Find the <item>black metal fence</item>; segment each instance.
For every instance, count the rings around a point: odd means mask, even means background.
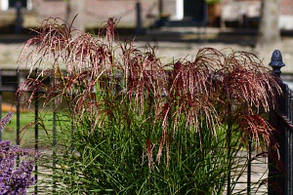
[[[283,93],[279,98],[279,104],[277,105],[275,110],[270,113],[270,119],[273,125],[279,128],[272,137],[272,147],[268,150],[268,166],[269,170],[268,177],[268,186],[267,191],[262,193],[273,195],[273,194],[292,195],[293,193],[293,134],[292,130],[293,116],[293,93],[285,83],[280,79],[281,72],[280,70],[284,65],[280,51],[276,50],[273,54],[271,63],[268,65],[272,66],[273,70],[272,74],[274,74],[282,87]],[[0,118],[2,115],[3,93],[14,93],[16,109],[16,144],[20,146],[21,122],[20,124],[21,116],[21,103],[19,98],[15,95],[21,80],[25,76],[21,73],[16,71],[5,72],[0,69]],[[267,166],[267,163],[262,161],[255,162],[259,155],[254,153],[251,142],[249,142],[248,150],[244,156],[246,160],[245,169],[246,174],[245,181],[238,182],[245,185],[243,189],[238,191],[238,193],[247,194],[254,194],[259,188],[258,186],[256,190],[252,190],[253,183],[252,178],[253,175],[252,168],[258,164]],[[39,92],[35,93],[34,106],[34,148],[37,153],[39,150],[39,97]],[[56,156],[57,134],[56,128],[57,124],[56,109],[54,103],[52,115],[52,154],[53,156],[52,160],[53,174],[56,167],[56,159],[53,157]],[[39,167],[38,160],[35,158],[35,180],[38,181],[38,171]],[[15,78],[13,82],[3,82],[3,77],[9,75]],[[232,189],[230,185],[232,181],[227,181],[228,185],[226,190],[228,194],[233,194],[235,189]],[[273,146],[276,142],[279,146],[279,150],[274,150]],[[38,183],[34,188],[34,193],[38,195]],[[56,186],[56,182],[52,181],[52,188],[53,193]],[[259,185],[263,185],[263,181],[257,184]],[[3,138],[0,132],[0,140]]]
[[[278,98],[278,104],[275,109],[275,110],[270,113],[270,119],[272,124],[277,128],[273,135],[271,140],[272,147],[270,147],[269,152],[269,167],[268,190],[268,194],[271,195],[279,194],[282,195],[293,195],[293,179],[292,181],[293,173],[293,136],[292,132],[293,114],[293,91],[282,81],[281,76],[281,68],[285,66],[283,62],[281,53],[279,50],[275,50],[272,56],[272,59],[270,65],[273,69],[272,74],[275,75],[282,89],[283,93]],[[278,151],[273,148],[276,143],[280,146]]]
[[[27,73],[16,71],[6,71],[0,70],[0,119],[2,116],[3,112],[2,108],[3,104],[3,98],[4,94],[9,97],[4,98],[10,100],[9,103],[10,107],[8,110],[12,109],[15,113],[16,117],[15,125],[16,133],[15,141],[16,145],[21,145],[21,98],[17,95],[17,91],[20,85],[21,81]],[[34,119],[33,123],[34,137],[34,147],[35,153],[39,153],[39,116],[40,110],[39,103],[40,105],[39,98],[40,92],[36,91],[34,95],[34,101],[33,105],[34,109],[34,117],[30,116],[30,120]],[[56,154],[57,135],[56,128],[56,122],[57,122],[55,109],[53,109],[52,115],[52,145],[53,157],[52,155],[53,161],[53,172],[56,167],[56,161],[54,157]],[[38,194],[39,190],[38,186],[39,164],[38,160],[39,159],[35,158],[34,165],[34,177],[36,184],[34,187],[34,194]],[[2,140],[2,132],[0,132],[0,140]],[[27,91],[28,95],[33,91]],[[34,73],[37,74],[37,68]],[[55,184],[53,180],[53,187]],[[13,108],[15,104],[15,109]],[[31,112],[32,110],[28,111]]]

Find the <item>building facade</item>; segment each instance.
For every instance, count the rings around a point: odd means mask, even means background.
[[[261,0],[222,0],[220,4],[214,12],[219,12],[214,14],[217,18],[217,15],[222,21],[222,23],[229,22],[236,22],[236,21],[240,23],[247,19],[256,21],[259,19],[261,6]],[[194,19],[202,20],[207,12],[209,17],[213,16],[209,9],[205,11],[204,9],[206,9],[204,5],[205,1],[199,0],[195,1],[189,0],[162,0],[164,6],[163,11],[163,15],[167,16],[172,21],[186,21],[192,9],[195,14],[193,14]],[[293,0],[280,0],[280,25],[281,29],[288,30],[293,30]],[[199,12],[198,8],[203,9]],[[211,7],[211,5],[208,6]]]
[[[181,20],[193,18],[202,17],[204,13],[203,14],[205,7],[205,0],[199,0],[195,1],[191,0],[162,0],[163,2],[163,15],[168,17],[172,20]]]
[[[101,24],[106,22],[109,17],[114,17],[119,19],[119,25],[129,27],[135,26],[136,20],[136,4],[137,0],[70,0],[73,1],[83,1],[83,15],[86,27],[95,27]],[[67,9],[66,2],[65,0],[21,0],[23,5],[24,21],[27,15],[34,15],[33,23],[37,24],[43,19],[51,16],[56,17],[65,18]],[[155,21],[158,17],[158,4],[157,0],[142,0],[141,2],[142,12],[141,12],[143,24],[146,26]],[[18,0],[0,0],[0,16],[11,15],[15,14],[15,2]]]
[[[96,27],[106,22],[109,17],[114,17],[119,19],[119,25],[125,27],[134,27],[136,23],[136,3],[140,2],[142,9],[141,15],[144,26],[149,26],[160,18],[168,19],[168,21],[179,22],[192,26],[197,25],[205,25],[209,22],[207,20],[213,17],[218,18],[222,21],[222,24],[229,22],[242,22],[247,19],[251,20],[258,21],[260,13],[261,0],[222,0],[215,13],[215,10],[210,10],[211,6],[206,4],[206,0],[69,0],[72,1],[83,1],[83,15],[86,27]],[[64,0],[19,0],[23,3],[24,23],[25,26],[34,26],[40,23],[42,19],[52,16],[56,17],[65,18],[67,10],[66,1]],[[280,28],[287,30],[293,30],[293,0],[280,0]],[[15,4],[17,0],[0,0],[0,23],[7,23],[7,21],[13,22],[15,19]]]
[[[257,19],[259,18],[260,14],[261,4],[261,0],[222,0],[221,6],[222,8],[221,15],[221,19],[224,21],[243,21],[244,18]],[[281,29],[286,30],[293,30],[293,1],[291,0],[280,0],[280,13],[279,24]]]

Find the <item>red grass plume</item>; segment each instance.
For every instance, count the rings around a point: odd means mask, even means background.
[[[261,136],[268,145],[270,135],[273,129],[260,115],[274,109],[276,102],[276,98],[281,92],[279,85],[269,71],[255,55],[247,52],[233,52],[227,55],[213,48],[205,48],[198,51],[194,60],[179,60],[172,64],[162,64],[160,60],[156,55],[155,49],[150,47],[144,50],[136,48],[132,42],[123,43],[115,39],[115,19],[109,18],[106,29],[106,38],[101,36],[96,37],[85,33],[78,33],[70,26],[65,25],[63,21],[59,19],[49,18],[43,22],[35,36],[28,40],[20,57],[20,62],[29,66],[31,70],[39,68],[37,75],[29,77],[18,91],[33,90],[41,90],[45,92],[43,96],[45,100],[50,103],[55,97],[68,104],[73,115],[79,116],[88,111],[93,123],[92,130],[99,124],[103,124],[106,114],[111,118],[111,110],[115,109],[112,101],[128,102],[130,108],[143,116],[143,114],[153,115],[155,119],[154,123],[161,124],[162,135],[158,150],[157,159],[159,163],[163,150],[166,146],[166,155],[169,160],[169,149],[171,142],[172,132],[178,128],[178,123],[182,121],[186,123],[186,129],[195,130],[200,134],[202,129],[210,129],[215,135],[218,126],[227,123],[227,117],[231,117],[231,121],[237,122],[242,121],[238,125],[253,138],[258,144]],[[154,146],[149,139],[146,141],[149,166],[152,167],[152,151]],[[97,96],[97,94],[106,94],[105,98]],[[45,83],[49,80],[54,82],[49,85]],[[232,111],[227,115],[228,108]],[[32,101],[32,95],[28,101]]]

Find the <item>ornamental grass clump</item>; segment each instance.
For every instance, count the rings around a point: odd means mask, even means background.
[[[27,150],[22,149],[17,146],[13,145],[8,141],[0,141],[0,194],[6,195],[11,194],[19,194],[23,195],[27,193],[27,188],[34,184],[34,177],[32,176],[33,166],[33,161],[34,160],[30,159],[31,153]],[[1,132],[11,119],[13,113],[9,113],[1,119],[0,124],[0,130]],[[16,164],[17,158],[21,159],[18,166]]]
[[[226,54],[212,48],[205,48],[198,51],[193,60],[178,60],[170,64],[163,64],[157,56],[154,48],[137,49],[132,42],[120,42],[115,31],[115,19],[109,19],[105,31],[96,37],[92,35],[78,32],[58,19],[50,18],[44,21],[34,37],[28,40],[19,61],[29,67],[32,73],[37,67],[36,75],[32,74],[20,87],[19,92],[32,89],[32,94],[26,102],[30,103],[38,90],[43,91],[40,97],[44,99],[45,106],[60,105],[59,110],[71,120],[68,126],[62,125],[62,145],[63,149],[58,158],[57,189],[64,193],[141,193],[148,194],[159,193],[168,194],[185,193],[206,194],[219,193],[223,191],[227,178],[232,173],[232,185],[237,182],[240,159],[238,157],[238,150],[243,150],[251,139],[255,149],[266,149],[272,143],[271,136],[275,129],[266,119],[266,114],[276,106],[276,97],[281,94],[281,90],[275,78],[254,54],[246,52],[233,52]]]

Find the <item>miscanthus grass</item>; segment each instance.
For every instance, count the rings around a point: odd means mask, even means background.
[[[103,193],[174,194],[178,193],[209,194],[222,192],[228,175],[239,170],[238,166],[237,151],[246,146],[249,139],[253,140],[253,146],[257,149],[261,148],[265,151],[268,146],[274,144],[271,135],[275,129],[266,119],[266,114],[275,107],[277,97],[281,92],[279,85],[270,72],[254,54],[246,52],[233,52],[227,55],[213,48],[205,48],[198,51],[193,60],[178,60],[171,64],[163,64],[157,56],[154,48],[149,47],[142,50],[135,47],[132,41],[121,42],[115,30],[115,19],[109,18],[105,30],[101,31],[97,37],[89,34],[77,32],[71,25],[67,25],[60,19],[50,18],[44,20],[36,34],[25,45],[19,61],[33,70],[38,67],[37,75],[28,78],[20,87],[19,94],[29,89],[33,92],[26,102],[31,103],[37,90],[43,91],[42,96],[46,106],[52,103],[59,104],[72,122],[70,128],[63,128],[63,151],[58,159],[58,190],[74,193]],[[238,174],[232,174],[232,185],[236,180]]]

